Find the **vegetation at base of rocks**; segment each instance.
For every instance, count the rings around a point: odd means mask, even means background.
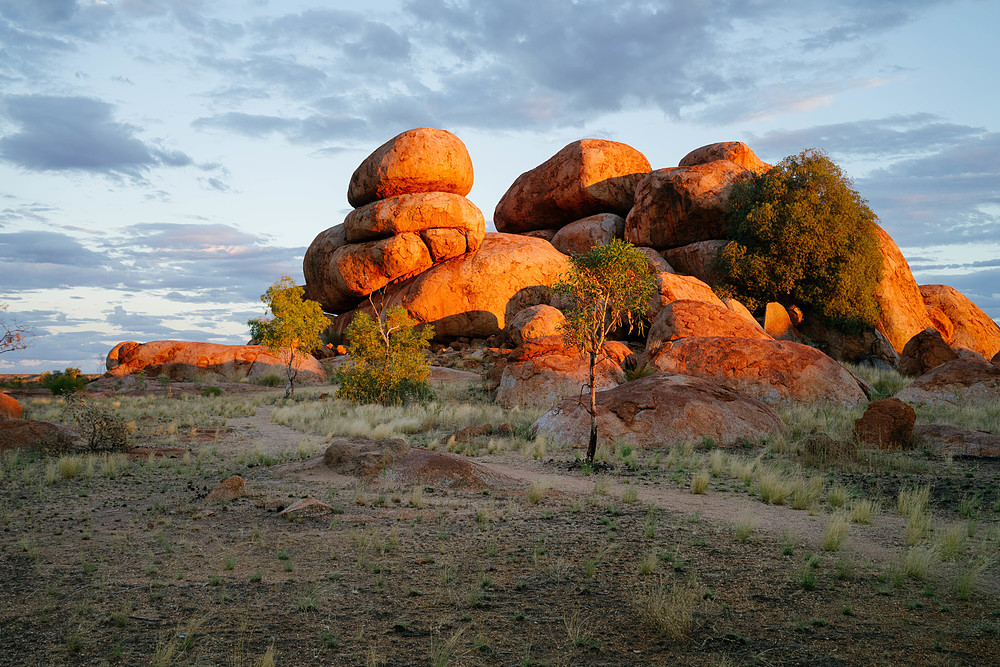
[[[44,373],[40,379],[42,386],[50,390],[53,395],[59,395],[75,393],[83,390],[88,383],[87,378],[82,376],[80,368],[66,368],[65,371],[55,371]]]
[[[596,451],[597,435],[594,373],[597,360],[610,333],[624,326],[631,332],[635,328],[642,332],[642,316],[648,308],[648,302],[655,288],[655,282],[646,257],[631,244],[619,239],[609,244],[596,246],[588,252],[570,255],[570,270],[553,286],[553,290],[565,304],[563,308],[566,319],[560,328],[568,345],[579,349],[590,357],[589,374],[591,430],[586,460],[592,464]]]
[[[248,321],[252,338],[270,350],[286,363],[286,398],[294,393],[294,381],[298,371],[293,366],[296,350],[308,352],[320,344],[320,333],[330,324],[319,303],[304,298],[304,289],[296,285],[290,276],[284,276],[271,286],[260,298],[272,316],[262,316]]]
[[[75,395],[67,400],[66,408],[76,425],[87,440],[87,449],[94,452],[106,452],[123,451],[129,448],[129,429],[125,419],[108,406],[91,403],[80,395]]]
[[[336,396],[358,403],[372,403],[384,405],[398,405],[416,401],[426,401],[433,398],[429,383],[430,364],[424,353],[433,335],[433,326],[417,327],[404,308],[392,306],[377,313],[377,320],[366,313],[357,314],[346,329],[351,361],[336,372],[335,381],[340,384]]]
[[[761,311],[768,302],[797,305],[818,316],[833,327],[849,332],[873,327],[881,312],[873,294],[883,272],[876,228],[877,217],[853,188],[850,179],[822,151],[807,150],[797,155],[788,156],[766,173],[752,176],[734,185],[727,207],[729,242],[720,254],[718,265],[726,279],[718,292],[740,299],[751,311]]]

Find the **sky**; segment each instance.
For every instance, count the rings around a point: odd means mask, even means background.
[[[119,341],[173,339],[245,344],[248,319],[264,313],[258,296],[285,273],[302,282],[301,257],[316,234],[344,220],[349,176],[370,152],[403,130],[426,126],[448,129],[466,142],[475,168],[475,184],[469,196],[490,222],[495,205],[514,179],[576,139],[594,137],[624,142],[644,153],[655,168],[674,166],[689,150],[718,141],[744,141],[769,163],[808,148],[822,149],[845,170],[907,257],[919,284],[950,283],[996,319],[1000,317],[1000,65],[993,41],[1000,3],[991,1],[877,0],[722,0],[634,1],[626,0],[368,0],[364,3],[306,0],[0,0],[0,303],[9,305],[0,317],[33,330],[30,348],[0,355],[0,374],[79,367],[86,373],[102,372],[106,353]]]

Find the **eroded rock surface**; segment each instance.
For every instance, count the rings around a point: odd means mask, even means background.
[[[912,275],[909,265],[896,244],[885,231],[876,225],[879,247],[883,261],[883,277],[876,287],[875,296],[881,310],[881,315],[878,328],[882,331],[897,353],[901,352],[908,341],[915,335],[932,325],[919,289]]]
[[[624,230],[624,218],[616,214],[602,213],[572,222],[559,230],[550,241],[563,254],[585,253],[597,246],[609,244],[616,239],[622,238]]]

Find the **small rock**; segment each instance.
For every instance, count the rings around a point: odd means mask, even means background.
[[[909,449],[916,418],[915,411],[897,398],[888,398],[870,403],[863,416],[855,422],[854,431],[863,443],[887,450]]]
[[[246,495],[246,482],[240,475],[233,475],[216,486],[208,495],[205,500],[210,503],[223,503],[231,501]]]
[[[281,511],[278,515],[293,519],[304,518],[318,518],[330,514],[334,512],[334,508],[328,504],[324,502],[311,497],[305,497],[294,502]]]

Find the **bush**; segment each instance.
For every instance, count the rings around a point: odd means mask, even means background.
[[[380,313],[377,320],[366,313],[357,314],[346,330],[352,362],[336,372],[335,379],[340,385],[336,396],[360,403],[401,404],[414,400],[430,400],[432,394],[428,381],[430,366],[423,353],[433,335],[433,327],[425,326],[418,330],[404,308],[395,305]]]
[[[787,157],[765,174],[753,176],[735,185],[727,207],[729,242],[720,255],[719,267],[725,278],[718,291],[740,299],[749,309],[759,312],[770,301],[803,307],[837,330],[853,332],[872,327],[880,315],[874,292],[883,270],[876,228],[877,217],[853,188],[850,180],[822,151],[809,150]]]
[[[87,448],[91,451],[124,451],[129,448],[128,441],[129,430],[126,421],[106,407],[87,403],[82,397],[76,397],[68,401],[67,408],[80,430],[87,438]]]
[[[260,379],[258,382],[260,385],[270,387],[276,387],[281,386],[284,382],[281,377],[275,374],[268,374]]]
[[[207,397],[221,396],[223,392],[221,387],[212,385],[202,388],[201,392],[202,396]],[[280,377],[279,380],[280,383]]]
[[[75,393],[83,390],[89,381],[80,375],[81,372],[79,368],[66,368],[65,371],[54,371],[50,373],[45,373],[42,378],[42,383],[44,387],[49,389],[53,395],[61,395]]]

